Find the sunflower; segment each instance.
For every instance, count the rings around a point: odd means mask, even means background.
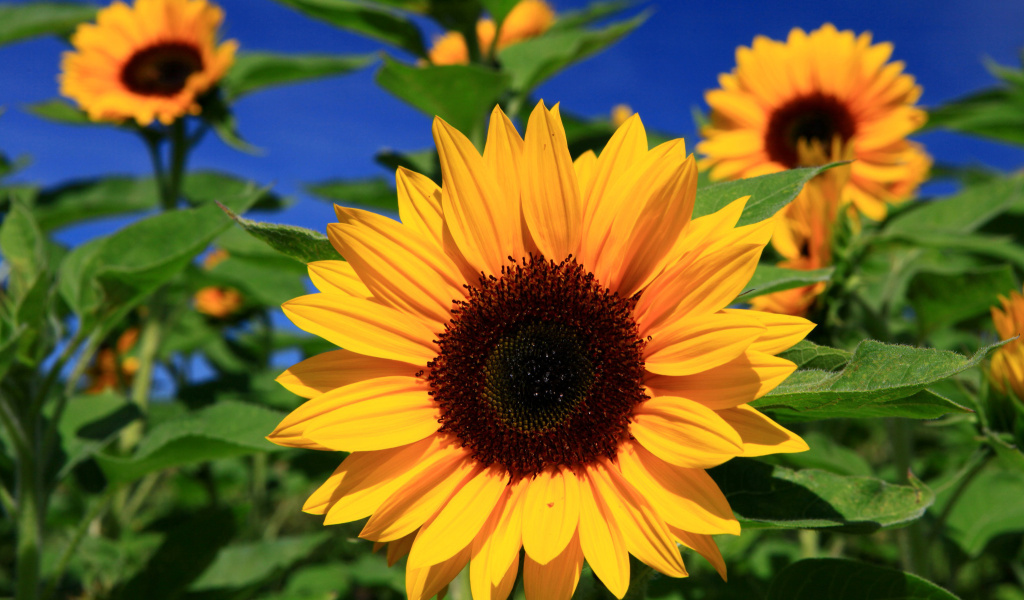
[[[999,348],[993,356],[990,367],[989,376],[993,384],[1001,393],[1006,394],[1008,387],[1018,399],[1024,400],[1024,341],[1017,339]],[[1000,296],[1002,310],[996,307],[991,308],[992,320],[1002,340],[1024,335],[1024,296],[1014,290],[1008,298]]]
[[[75,100],[92,120],[118,122],[133,118],[142,126],[147,126],[155,119],[167,125],[186,114],[198,114],[201,110],[196,98],[217,83],[232,64],[237,45],[233,40],[215,45],[217,30],[223,19],[223,11],[204,0],[138,0],[132,8],[119,1],[99,12],[96,24],[81,24],[70,40],[76,51],[64,53],[59,77],[61,94]]]
[[[481,19],[475,24],[479,47],[485,58],[489,57],[493,45],[496,52],[516,43],[541,35],[547,31],[555,21],[555,12],[545,0],[521,0],[509,12],[503,22],[500,32],[497,32],[494,21],[490,19]],[[450,30],[436,39],[428,54],[431,64],[438,65],[468,64],[470,60],[466,40],[460,32]]]
[[[216,319],[224,319],[236,313],[243,306],[243,297],[239,291],[231,287],[207,286],[196,292],[193,298],[195,309],[200,313]]]
[[[744,288],[775,225],[770,221],[736,228],[746,199],[692,221],[697,176],[695,161],[678,139],[649,150],[643,124],[635,114],[618,129],[599,157],[589,152],[572,161],[557,106],[549,111],[541,102],[530,115],[524,139],[500,109],[493,110],[482,156],[466,137],[438,118],[433,125],[444,184],[401,168],[396,175],[401,222],[361,210],[336,206],[339,223],[328,225],[328,237],[346,261],[310,262],[309,274],[320,292],[286,302],[282,309],[296,325],[344,348],[309,358],[283,373],[277,381],[309,400],[285,418],[267,439],[284,446],[351,452],[303,507],[331,524],[369,518],[360,536],[388,546],[392,563],[407,552],[407,588],[410,599],[430,598],[468,564],[473,598],[506,598],[522,564],[527,598],[570,598],[585,559],[608,589],[621,598],[629,585],[629,554],[667,575],[687,576],[677,542],[707,557],[724,577],[726,568],[711,535],[740,533],[728,503],[705,470],[735,457],[806,450],[804,441],[747,405],[782,382],[796,366],[773,355],[802,339],[814,325],[801,318],[726,308]]]
[[[705,156],[700,168],[710,168],[710,177],[717,180],[751,177],[802,166],[798,150],[800,141],[818,141],[828,149],[837,138],[839,148],[849,144],[854,158],[848,182],[843,191],[843,202],[851,202],[861,214],[878,221],[885,217],[887,204],[909,199],[926,176],[932,160],[920,145],[905,138],[925,123],[927,113],[915,105],[922,92],[911,75],[903,73],[903,62],[888,62],[893,49],[890,43],[872,44],[870,32],[856,36],[850,31],[838,31],[829,23],[808,34],[794,27],[785,43],[758,36],[751,46],[737,49],[735,71],[719,76],[720,89],[709,91],[705,97],[711,109],[710,122],[701,132],[705,138],[696,149]],[[840,157],[825,156],[827,162]]]

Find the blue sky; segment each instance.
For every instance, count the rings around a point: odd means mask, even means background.
[[[895,54],[924,87],[923,105],[932,106],[994,83],[982,65],[984,57],[1017,66],[1020,47],[1024,46],[1024,4],[1018,0],[987,0],[976,3],[862,0],[857,2],[690,2],[663,0],[639,3],[630,12],[652,9],[652,17],[639,30],[606,52],[563,73],[542,87],[539,95],[549,102],[561,101],[564,110],[587,116],[603,116],[618,102],[632,105],[649,127],[686,137],[691,150],[697,143],[690,109],[705,108],[702,92],[715,86],[718,73],[732,69],[736,45],[748,45],[757,33],[782,39],[794,25],[810,30],[828,21],[857,32],[871,30],[878,41],[893,41]],[[380,149],[418,150],[432,145],[429,118],[388,95],[372,82],[375,66],[355,74],[261,92],[242,99],[235,107],[242,134],[265,153],[253,157],[228,148],[211,135],[193,155],[192,167],[221,170],[274,187],[278,192],[296,197],[296,204],[273,219],[322,231],[334,214],[329,205],[301,193],[301,184],[339,177],[388,176],[371,158]],[[47,184],[114,173],[146,174],[150,168],[143,146],[134,136],[111,128],[79,128],[45,122],[22,111],[21,106],[57,96],[56,72],[65,43],[54,39],[40,39],[0,48],[0,103],[7,111],[0,118],[0,149],[12,156],[30,155],[32,162],[16,179]],[[381,51],[380,44],[307,18],[270,0],[220,0],[227,15],[224,36],[238,40],[243,50],[360,54]],[[949,134],[935,133],[919,137],[940,161],[958,163],[982,162],[1010,170],[1024,166],[1024,150]],[[122,221],[106,221],[63,233],[60,238],[72,243],[109,229]],[[585,6],[581,0],[553,0],[556,10]]]

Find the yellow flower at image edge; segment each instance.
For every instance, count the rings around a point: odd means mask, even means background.
[[[926,176],[932,160],[920,145],[905,138],[923,125],[927,113],[915,105],[922,92],[912,76],[904,73],[902,61],[888,62],[894,48],[891,43],[872,44],[870,32],[856,36],[850,31],[840,31],[828,23],[810,34],[794,27],[785,43],[758,35],[750,48],[741,46],[736,53],[736,67],[732,73],[719,75],[720,88],[706,93],[706,100],[711,107],[710,124],[701,131],[705,139],[697,148],[705,156],[700,167],[709,168],[712,180],[746,178],[801,166],[815,166],[800,162],[799,144],[816,142],[827,148],[852,148],[853,161],[843,201],[853,203],[859,213],[878,221],[886,216],[886,204],[910,199]],[[841,160],[842,156],[824,156],[825,161]]]
[[[509,12],[503,22],[495,45],[496,24],[492,19],[480,19],[475,26],[480,51],[487,57],[493,44],[497,52],[511,45],[544,34],[553,24],[556,17],[555,12],[545,0],[521,0]],[[436,38],[428,53],[431,63],[435,65],[451,65],[466,64],[470,62],[469,51],[464,37],[459,31],[448,31]]]
[[[990,380],[999,391],[1005,394],[1009,388],[1018,399],[1024,401],[1024,340],[1017,339],[997,349],[993,356],[989,372]],[[1002,308],[991,307],[992,320],[1002,340],[1024,335],[1024,296],[1014,290],[1008,298],[999,296]]]
[[[678,139],[650,150],[640,117],[632,116],[618,129],[599,157],[590,151],[572,161],[558,110],[537,105],[522,138],[502,111],[494,109],[482,156],[466,137],[438,118],[433,125],[444,186],[403,168],[397,171],[400,223],[371,212],[336,206],[339,223],[327,225],[331,242],[346,260],[309,263],[310,278],[321,292],[286,302],[283,310],[296,325],[344,348],[306,359],[279,376],[279,383],[309,400],[285,418],[268,439],[285,446],[352,452],[303,507],[332,524],[369,518],[360,537],[387,544],[390,563],[407,553],[407,589],[410,599],[430,598],[468,564],[473,598],[506,598],[522,565],[527,598],[570,598],[585,560],[613,594],[622,598],[629,584],[629,553],[669,577],[687,576],[677,542],[704,555],[725,576],[725,565],[711,536],[741,531],[724,496],[705,470],[736,457],[804,451],[804,441],[747,405],[786,379],[796,366],[774,355],[802,339],[814,325],[802,318],[726,308],[745,287],[774,226],[772,220],[736,228],[746,200],[741,199],[710,215],[691,220],[697,181],[695,161]]]
[[[200,108],[196,99],[220,80],[233,62],[237,44],[231,40],[216,46],[217,30],[223,19],[223,11],[204,0],[138,0],[132,8],[119,1],[98,12],[96,24],[81,24],[70,40],[76,50],[63,54],[60,79],[61,94],[75,100],[92,120],[118,122],[133,118],[144,127],[157,120],[166,125],[187,114],[199,114]]]

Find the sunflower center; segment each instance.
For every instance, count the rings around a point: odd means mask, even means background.
[[[455,302],[452,319],[438,339],[439,355],[429,363],[431,394],[442,408],[441,431],[456,434],[483,464],[500,464],[515,476],[530,476],[549,466],[582,466],[599,458],[615,456],[619,443],[628,436],[629,418],[636,404],[646,399],[642,386],[644,345],[632,315],[635,299],[622,298],[600,285],[592,275],[570,258],[559,263],[535,257],[504,267],[501,277],[481,277],[479,285],[469,289],[469,300]]]
[[[173,96],[184,88],[189,76],[203,69],[202,57],[196,48],[190,45],[181,43],[164,43],[146,48],[134,54],[124,67],[121,74],[122,83],[131,91],[141,95]]]
[[[843,143],[852,138],[856,131],[855,121],[844,104],[832,96],[818,93],[812,95],[798,98],[791,101],[775,111],[771,116],[765,138],[765,144],[768,155],[772,160],[791,168],[810,165],[800,165],[798,154],[799,141],[802,139],[808,142],[818,141],[827,148],[837,135]]]

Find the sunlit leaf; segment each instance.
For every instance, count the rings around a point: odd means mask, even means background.
[[[1024,145],[1024,85],[1020,86],[995,88],[971,94],[938,107],[929,112],[927,128],[940,128],[984,137],[1019,145]]]
[[[479,129],[506,89],[508,79],[504,73],[476,65],[414,66],[401,63],[386,57],[384,63],[375,77],[379,85],[429,116],[438,116],[460,131],[471,132]]]
[[[62,99],[53,99],[47,101],[31,104],[26,106],[26,110],[30,113],[47,120],[59,123],[75,125],[101,125],[105,123],[90,120],[85,112],[79,109],[72,104]]]
[[[764,600],[817,600],[826,596],[830,600],[958,600],[956,596],[944,589],[914,574],[846,559],[830,558],[801,560],[786,567],[773,580]]]
[[[746,289],[735,301],[746,302],[752,298],[776,292],[830,281],[834,268],[829,268],[810,270],[802,270],[788,269],[766,264],[759,264]]]
[[[281,3],[296,9],[310,16],[324,21],[340,28],[383,41],[403,49],[417,56],[425,56],[425,49],[419,28],[411,21],[393,11],[375,7],[367,3],[350,0],[277,0]]]
[[[285,417],[282,413],[251,404],[231,401],[225,401],[163,423],[147,433],[132,456],[122,457],[101,453],[95,457],[105,475],[112,481],[131,481],[151,472],[172,467],[261,452],[271,452],[282,449],[263,438]]]
[[[1024,177],[1016,176],[970,187],[951,197],[936,201],[915,203],[911,209],[890,220],[882,231],[883,236],[900,236],[915,239],[923,233],[965,233],[974,231],[1011,208],[1024,206]]]
[[[0,7],[0,45],[6,44],[44,35],[69,36],[79,23],[92,20],[96,13],[96,7],[85,4],[65,2],[32,2],[27,4],[15,5],[6,4]]]
[[[797,371],[773,391],[752,403],[757,409],[771,411],[776,418],[788,421],[798,421],[837,418],[861,418],[898,417],[930,419],[954,412],[966,412],[965,408],[926,390],[928,386],[978,365],[997,345],[987,346],[970,358],[948,351],[887,344],[867,339],[856,348],[849,363],[839,372],[817,371]]]
[[[696,202],[693,213],[694,218],[716,212],[741,197],[750,196],[738,225],[744,225],[759,222],[772,216],[792,201],[799,193],[807,182],[826,170],[842,163],[834,163],[825,166],[809,168],[800,168],[752,178],[711,184],[697,189]]]
[[[802,340],[792,347],[778,355],[795,363],[799,369],[809,370],[830,371],[838,370],[847,364],[854,355],[849,351],[818,345],[806,340]]]
[[[230,70],[221,81],[220,85],[228,99],[234,99],[246,94],[273,86],[296,83],[329,76],[343,74],[366,67],[377,59],[374,55],[341,56],[331,55],[291,55],[262,52],[251,52],[238,55]]]
[[[308,557],[314,550],[330,537],[326,531],[312,534],[262,541],[229,545],[221,549],[213,563],[190,586],[190,591],[197,591],[230,588],[240,588],[256,584]]]
[[[894,485],[873,477],[840,475],[817,469],[792,470],[781,466],[774,466],[750,459],[735,459],[708,471],[722,489],[735,513],[745,528],[790,528],[837,529],[855,533],[870,533],[879,529],[899,525],[919,518],[934,500],[934,493],[921,482],[912,480],[910,485]]]
[[[229,215],[246,231],[281,253],[304,263],[322,260],[341,260],[340,256],[324,234],[296,226],[260,222],[249,220],[234,214],[229,211]]]

